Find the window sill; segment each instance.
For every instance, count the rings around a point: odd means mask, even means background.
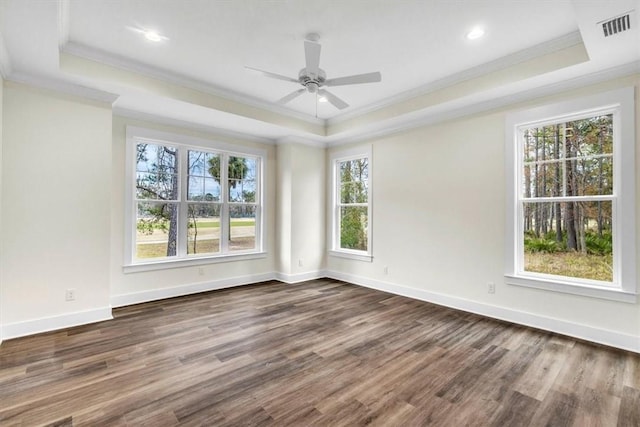
[[[124,274],[166,269],[187,267],[194,266],[218,263],[241,261],[265,258],[267,257],[267,252],[254,252],[250,253],[246,253],[230,255],[220,255],[214,256],[183,259],[154,261],[141,263],[129,264],[123,266],[123,270]]]
[[[517,276],[509,275],[505,275],[506,284],[545,290],[596,298],[636,304],[637,300],[637,294],[621,290],[622,289],[593,285],[583,285],[547,279]]]
[[[327,253],[331,256],[367,262],[373,262],[373,256],[371,255],[361,253],[353,252],[341,251],[331,250]]]

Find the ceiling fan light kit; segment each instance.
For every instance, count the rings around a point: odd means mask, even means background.
[[[305,67],[300,70],[297,79],[271,72],[249,67],[245,68],[258,72],[267,77],[299,84],[304,88],[296,90],[280,99],[275,103],[282,105],[286,104],[306,92],[318,95],[340,110],[347,108],[349,104],[335,95],[322,88],[328,87],[357,84],[372,83],[381,81],[381,73],[377,72],[327,79],[325,71],[319,67],[320,60],[321,46],[317,41],[319,40],[319,35],[315,33],[307,34],[304,44],[305,56]]]

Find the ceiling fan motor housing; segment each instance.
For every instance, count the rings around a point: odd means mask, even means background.
[[[319,88],[323,86],[326,79],[326,74],[324,70],[318,69],[318,76],[307,72],[307,67],[300,70],[298,79],[300,83],[306,88],[309,93],[316,93]]]
[[[320,38],[315,34],[310,34],[304,43],[305,61],[305,67],[300,70],[297,79],[283,75],[267,71],[246,67],[259,72],[268,77],[276,79],[300,84],[302,87],[290,93],[277,101],[278,104],[285,105],[300,96],[306,92],[321,96],[323,100],[327,101],[340,110],[346,109],[349,105],[337,96],[324,89],[324,87],[340,86],[367,83],[372,83],[381,81],[381,76],[380,72],[376,72],[353,75],[327,79],[325,71],[319,67],[320,61],[321,46],[316,41]]]

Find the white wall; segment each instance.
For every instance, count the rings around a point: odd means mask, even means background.
[[[8,82],[4,85],[1,133],[0,189],[0,327],[6,338],[109,317],[109,303],[120,305],[279,277],[292,282],[324,274],[382,289],[640,351],[640,305],[614,302],[504,285],[503,275],[505,179],[504,174],[504,122],[507,112],[545,102],[631,85],[640,86],[640,76],[634,76],[512,107],[508,110],[492,111],[367,142],[373,145],[373,263],[325,256],[327,155],[343,146],[328,150],[288,141],[278,147],[120,117],[112,117],[110,106]],[[123,274],[124,247],[125,128],[127,124],[266,150],[266,258]],[[64,293],[67,288],[76,288],[77,301],[64,302]],[[496,282],[496,294],[486,294],[486,282]],[[636,134],[637,161],[640,166],[640,138]],[[640,124],[640,105],[636,111]]]
[[[275,180],[276,161],[275,157],[276,151],[275,146],[233,139],[191,130],[115,116],[113,120],[113,157],[111,163],[112,177],[111,188],[112,192],[111,219],[111,243],[110,263],[112,306],[118,306],[201,291],[267,280],[272,278],[275,270],[275,233],[276,191]],[[265,149],[267,152],[265,176],[266,187],[265,192],[265,246],[267,253],[266,258],[219,263],[142,272],[128,273],[123,272],[125,226],[124,225],[125,156],[126,128],[129,125],[236,145]]]
[[[325,256],[325,215],[326,207],[325,198],[326,178],[325,149],[296,142],[281,142],[278,146],[278,213],[278,278],[288,282],[295,282],[324,276]]]
[[[0,270],[2,315],[4,338],[93,321],[110,317],[109,296],[111,145],[111,109],[109,105],[28,87],[17,83],[6,82],[3,95],[2,194],[2,229]],[[65,301],[65,289],[76,289],[76,301]]]
[[[3,239],[2,230],[2,160],[3,122],[3,95],[4,81],[0,75],[0,243]],[[2,278],[0,274],[0,343],[2,343],[3,337],[3,313],[2,308],[3,304],[2,287]],[[1,242],[0,245],[0,267],[2,262],[2,253]]]
[[[276,263],[276,267],[278,272],[283,275],[291,275],[291,263],[292,209],[292,176],[293,170],[292,158],[293,144],[289,143],[279,143],[277,146],[277,180],[276,182],[277,194],[276,232],[277,236],[276,248],[277,252]]]
[[[326,172],[325,149],[301,144],[295,144],[292,166],[293,171],[292,200],[291,214],[292,226],[291,244],[292,248],[292,274],[300,276],[306,274],[312,274],[325,268],[326,230],[326,185],[327,177]]]
[[[330,275],[369,286],[507,319],[640,351],[640,305],[617,302],[512,286],[504,284],[505,183],[504,168],[504,127],[506,111],[496,111],[426,127],[373,141],[373,243],[374,259],[372,263],[329,257],[327,267]],[[513,107],[519,109],[544,102],[583,95],[616,87],[636,85],[636,101],[640,76],[635,76]],[[487,294],[487,282],[496,283],[496,294]],[[640,165],[640,140],[636,134],[637,165]],[[636,105],[636,111],[640,120],[640,106]],[[384,275],[384,266],[388,266],[388,274]]]

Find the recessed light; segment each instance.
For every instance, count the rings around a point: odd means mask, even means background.
[[[154,42],[161,42],[169,39],[168,37],[164,36],[157,32],[157,31],[140,27],[128,26],[127,29],[142,35],[148,40]]]
[[[470,40],[475,40],[481,38],[485,33],[484,29],[480,27],[475,27],[470,31],[466,34],[466,38]]]
[[[167,37],[163,37],[156,32],[154,31],[149,30],[144,32],[144,35],[146,39],[154,42],[158,42],[163,40]]]

